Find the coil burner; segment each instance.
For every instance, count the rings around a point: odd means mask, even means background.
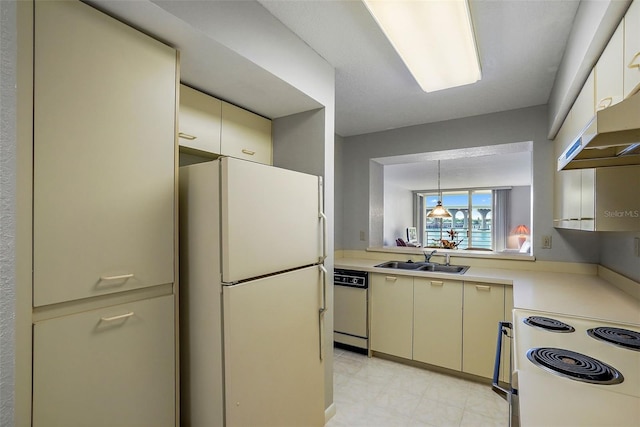
[[[595,384],[600,384],[607,385],[622,383],[625,379],[620,371],[596,359],[590,357],[583,354],[563,349],[542,347],[530,349],[527,353],[527,358],[536,365],[554,374],[575,380]]]
[[[587,334],[593,338],[613,344],[617,346],[637,351],[640,351],[640,333],[626,329],[611,327],[595,327],[597,328],[588,329]]]
[[[553,332],[566,333],[574,332],[575,328],[561,321],[554,319],[546,317],[540,316],[529,316],[523,320],[524,323],[530,326],[542,329]]]

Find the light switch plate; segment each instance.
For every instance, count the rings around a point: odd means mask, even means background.
[[[551,236],[545,235],[547,236],[542,236],[542,249],[551,249],[552,244],[551,241]]]

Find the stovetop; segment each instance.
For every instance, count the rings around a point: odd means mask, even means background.
[[[640,332],[640,325],[617,324],[590,319],[521,310],[517,309],[514,313],[513,333],[514,337],[514,369],[517,373],[519,390],[520,410],[522,425],[575,425],[612,426],[637,425],[640,415],[640,351],[622,347],[591,336],[588,331],[601,327],[613,328],[614,334],[621,334],[620,329],[631,332],[629,339],[635,343],[635,334]],[[558,363],[561,369],[578,371],[589,378],[586,382],[559,375],[542,364],[534,363],[529,356],[533,353],[539,353],[551,363]],[[565,329],[562,324],[568,325],[574,331],[554,332],[524,322],[530,316],[546,318],[542,323],[548,323],[554,328]],[[603,375],[608,378],[602,385],[589,380]]]

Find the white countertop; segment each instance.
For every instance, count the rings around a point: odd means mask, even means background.
[[[373,266],[384,262],[380,260],[351,258],[337,258],[335,262],[335,268],[351,269],[386,274],[444,278],[458,280],[513,285],[514,308],[561,314],[635,325],[640,325],[640,302],[611,283],[596,275],[491,268],[471,267],[464,275],[454,274],[378,268]]]

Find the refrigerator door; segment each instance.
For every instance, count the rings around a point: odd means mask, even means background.
[[[320,357],[322,349],[321,334],[322,275],[317,265],[231,286],[223,286],[226,426],[324,426],[324,367]]]
[[[319,177],[232,158],[222,158],[221,163],[222,282],[235,282],[299,267],[318,263],[323,249],[323,224],[320,216]]]

